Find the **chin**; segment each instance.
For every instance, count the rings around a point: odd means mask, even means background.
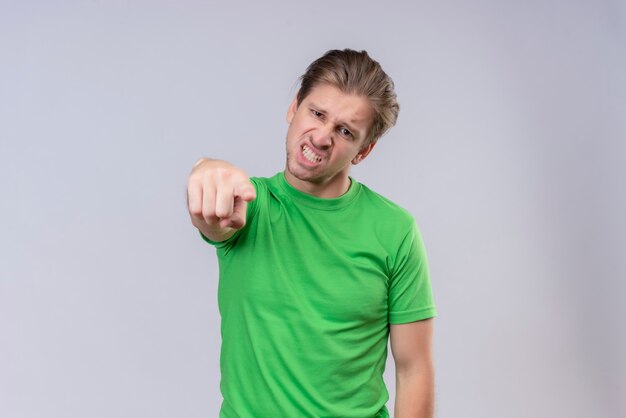
[[[314,174],[309,171],[304,169],[300,169],[297,164],[293,164],[297,167],[292,167],[289,163],[286,168],[290,175],[299,180],[312,183],[319,183],[320,181],[319,175]]]

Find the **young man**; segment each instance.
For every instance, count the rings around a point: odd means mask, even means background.
[[[220,271],[218,301],[222,321],[221,390],[223,397],[220,418],[288,418],[303,417],[380,418],[389,416],[385,404],[389,397],[383,379],[389,337],[396,368],[395,418],[425,418],[433,416],[434,378],[431,349],[432,317],[436,316],[423,243],[411,214],[349,177],[350,166],[366,159],[378,140],[395,122],[399,110],[392,80],[366,52],[332,50],[312,63],[301,79],[301,86],[287,113],[286,169],[270,178],[249,178],[243,171],[221,160],[201,159],[194,166],[188,182],[188,205],[193,225],[200,230],[203,238],[217,248]]]

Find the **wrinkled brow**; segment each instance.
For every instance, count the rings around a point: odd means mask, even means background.
[[[348,128],[356,138],[360,138],[362,136],[362,132],[351,123],[343,120],[337,120],[337,125],[344,126]],[[328,115],[328,111],[322,106],[319,105],[313,102],[309,102],[309,106],[313,108],[317,111],[324,114],[324,115]]]

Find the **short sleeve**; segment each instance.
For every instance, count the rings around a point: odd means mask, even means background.
[[[262,198],[261,193],[262,183],[257,177],[251,177],[250,180],[254,187],[256,192],[256,198],[252,201],[248,203],[246,214],[246,225],[242,228],[236,231],[232,236],[225,240],[220,242],[212,241],[199,230],[200,235],[203,240],[219,249],[232,246],[238,239],[245,229],[250,225],[251,221],[258,211],[259,202]]]
[[[430,318],[437,315],[432,292],[427,257],[422,237],[414,221],[412,226],[400,245],[391,274],[388,299],[389,307],[389,324],[398,324],[412,322]]]

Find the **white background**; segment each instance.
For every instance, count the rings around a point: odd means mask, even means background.
[[[186,179],[193,163],[202,155],[229,159],[257,177],[271,175],[284,168],[285,113],[306,65],[330,48],[366,49],[395,80],[401,111],[398,124],[353,174],[359,180],[410,210],[415,215],[427,246],[439,316],[436,321],[437,405],[439,417],[494,418],[625,417],[624,295],[626,120],[626,7],[624,1],[415,1],[217,2],[215,1],[1,1],[0,15],[0,414],[3,418],[216,417],[219,406],[219,315],[216,302],[217,267],[213,249],[201,241],[190,223],[185,204]],[[393,364],[390,357],[386,376],[394,404]]]

